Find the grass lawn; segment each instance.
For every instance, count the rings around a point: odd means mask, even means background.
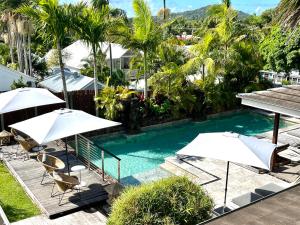
[[[3,163],[0,163],[0,204],[8,218],[10,222],[14,222],[40,214],[40,210],[38,208],[31,200],[27,195],[19,183],[14,178],[9,172]]]

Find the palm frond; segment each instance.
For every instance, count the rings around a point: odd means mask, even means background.
[[[275,20],[279,22],[283,25],[287,27],[295,27],[298,23],[299,25],[300,17],[300,1],[298,0],[281,0],[280,4],[279,5],[276,9],[277,14],[276,12],[277,17],[275,17]]]

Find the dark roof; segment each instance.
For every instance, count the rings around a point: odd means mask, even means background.
[[[270,197],[264,199],[252,204],[211,220],[203,224],[212,225],[276,225],[294,225],[300,223],[300,184],[297,185],[276,194]]]
[[[300,117],[300,85],[290,85],[278,88],[269,89],[265,91],[259,91],[251,93],[243,94],[238,94],[237,97],[242,99],[242,104],[245,105],[257,108],[274,112],[295,117]]]

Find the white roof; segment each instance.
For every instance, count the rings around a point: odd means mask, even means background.
[[[129,85],[129,89],[131,89],[139,91],[143,91],[145,86],[145,80],[143,79],[139,79],[141,80],[131,81]]]
[[[265,169],[270,170],[271,166],[271,160],[273,152],[276,149],[276,145],[254,137],[250,137],[234,133],[226,132],[221,133],[206,133],[200,134],[190,143],[181,150],[176,153],[182,155],[187,155],[191,156],[211,158],[226,161],[243,164]]]
[[[27,108],[29,108],[46,105],[64,103],[64,101],[54,95],[46,89],[38,88],[19,88],[14,90],[6,92],[0,94],[0,114],[19,110]]]
[[[23,78],[24,83],[31,82],[32,82],[32,86],[33,84],[34,86],[35,78],[29,76],[17,71],[11,69],[5,66],[1,65],[0,66],[0,92],[8,91],[11,90],[11,87],[10,87],[13,83],[13,81],[18,81],[22,76]]]
[[[91,56],[92,50],[91,46],[89,46],[84,42],[80,40],[79,40],[63,49],[63,55],[65,56],[63,60],[65,64],[65,66],[70,68],[79,70],[78,69],[82,68],[83,64],[85,63],[81,60],[83,60]],[[128,52],[128,49],[124,49],[121,45],[113,43],[111,43],[112,49],[112,58],[115,59],[119,59],[123,56]],[[106,59],[110,58],[109,50],[109,46],[107,42],[102,42],[104,43],[100,43],[100,45],[102,52],[106,54]],[[47,61],[54,50],[50,50],[45,56],[46,61]]]
[[[100,118],[89,114],[79,110],[61,109],[45,114],[11,125],[9,126],[20,131],[26,134],[35,140],[38,144],[44,144],[48,143],[52,141],[82,133],[116,126],[121,125],[120,123]]]
[[[93,85],[94,79],[77,73],[73,73],[71,72],[65,71],[65,75],[67,88],[67,91],[71,91],[86,90],[93,89]],[[61,77],[61,73],[57,73],[57,74],[51,76],[47,78],[43,81],[39,83],[39,86],[44,87],[54,92],[62,92],[63,90],[63,86]],[[104,87],[102,86],[104,85],[99,82],[98,83],[99,88]]]

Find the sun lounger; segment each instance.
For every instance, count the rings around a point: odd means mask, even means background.
[[[300,150],[296,148],[292,147],[289,147],[289,148],[277,154],[279,155],[279,156],[292,161],[293,162],[300,162]]]
[[[255,189],[255,193],[264,197],[266,197],[267,196],[278,192],[284,190],[284,187],[282,187],[278,185],[273,183],[270,183],[268,184]]]
[[[248,192],[250,193],[247,193],[233,199],[232,198],[232,202],[236,205],[240,207],[247,205],[262,198],[264,198],[260,195],[252,192]]]

